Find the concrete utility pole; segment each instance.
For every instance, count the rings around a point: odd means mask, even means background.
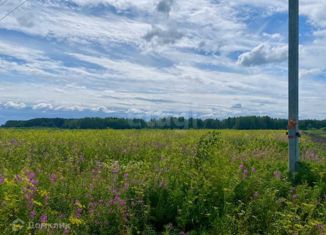
[[[298,87],[299,83],[298,79],[299,71],[299,0],[289,0],[289,67],[288,69],[289,73],[288,77],[289,81],[289,111],[288,131],[289,145],[289,171],[292,173],[296,172],[297,168],[297,164],[299,160],[299,138],[300,136],[298,124],[299,124],[299,117],[298,113],[299,109],[299,91]]]

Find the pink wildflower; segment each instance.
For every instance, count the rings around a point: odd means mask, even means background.
[[[36,215],[36,211],[34,210],[33,209],[30,213],[30,218],[33,219],[34,219]]]
[[[47,223],[48,219],[47,215],[43,214],[42,214],[40,218],[40,223]]]
[[[15,178],[16,182],[21,182],[22,180],[21,176],[18,174],[16,174]]]
[[[76,213],[76,218],[81,218],[81,217],[83,210],[82,208],[77,208]]]
[[[50,175],[50,179],[53,184],[56,183],[57,179],[57,177],[55,173],[53,173]]]
[[[33,172],[29,172],[27,175],[28,178],[31,182],[36,176],[37,175]]]
[[[0,184],[3,184],[5,180],[3,176],[0,176]]]
[[[273,175],[274,175],[274,178],[279,179],[281,178],[281,172],[277,170],[278,171],[275,171]]]
[[[35,179],[30,180],[30,181],[35,187],[39,182],[39,181]]]

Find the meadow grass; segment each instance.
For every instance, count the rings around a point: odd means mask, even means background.
[[[326,151],[323,143],[315,142],[305,134],[301,140],[302,161],[299,173],[294,177],[290,177],[287,172],[287,137],[284,131],[268,131],[152,130],[38,130],[0,129],[0,233],[7,234],[252,234],[324,234],[326,223]],[[56,224],[65,224],[70,226],[56,228],[44,226],[40,228],[26,225],[30,223],[47,225]],[[18,218],[25,222],[24,226],[10,224]]]

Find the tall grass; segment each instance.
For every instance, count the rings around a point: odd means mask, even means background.
[[[305,161],[301,164],[300,171],[294,178],[287,175],[287,140],[284,131],[169,131],[145,130],[111,131],[11,130],[1,129],[0,135],[0,230],[5,234],[253,234],[321,234],[325,233],[326,215],[326,152],[306,136],[302,139],[301,152]],[[28,223],[48,225],[55,224],[65,224],[69,226],[58,228],[28,226]],[[25,222],[24,226],[17,225],[14,233],[12,222],[18,218]]]

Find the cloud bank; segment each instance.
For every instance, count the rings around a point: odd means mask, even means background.
[[[29,2],[0,23],[1,36],[0,43],[0,114],[2,122],[13,117],[25,117],[55,115],[79,116],[92,115],[144,115],[148,116],[187,115],[222,118],[237,115],[270,115],[276,117],[287,117],[287,2],[283,0],[272,1],[268,4],[255,0],[194,0],[86,0],[48,1],[38,0]],[[300,109],[302,118],[325,118],[326,61],[326,18],[322,13],[326,6],[323,1],[311,0],[301,0],[301,18],[302,26],[300,52],[301,104]],[[18,5],[19,1],[9,1],[1,7],[4,13]]]

